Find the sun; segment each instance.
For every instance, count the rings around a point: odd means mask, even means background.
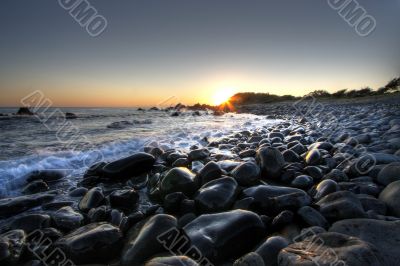
[[[226,88],[225,89],[221,89],[217,90],[213,96],[213,101],[214,105],[220,105],[228,101],[233,94],[233,93],[232,89]]]

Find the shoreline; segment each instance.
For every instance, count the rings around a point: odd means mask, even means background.
[[[88,169],[83,176],[76,177],[79,182],[77,187],[69,188],[68,198],[59,198],[58,184],[65,181],[64,175],[56,171],[32,172],[24,189],[26,195],[7,199],[0,199],[0,215],[3,220],[0,237],[11,249],[10,255],[0,259],[10,265],[28,262],[34,264],[46,258],[35,256],[42,247],[32,240],[32,232],[51,238],[50,249],[58,249],[75,265],[106,262],[112,265],[160,265],[164,263],[191,265],[266,265],[271,262],[277,265],[295,265],[298,252],[307,253],[301,260],[311,261],[322,254],[321,260],[335,264],[334,257],[326,255],[328,251],[337,255],[337,259],[351,265],[391,265],[400,259],[395,243],[400,236],[399,226],[400,220],[400,177],[397,173],[400,161],[400,109],[396,99],[386,99],[375,102],[343,102],[307,101],[241,106],[236,110],[285,120],[275,125],[269,125],[251,131],[242,130],[203,145],[195,145],[187,152],[177,150],[164,150],[156,145],[144,147],[143,151],[116,161],[97,164]],[[179,240],[189,245],[179,250],[174,241]],[[320,239],[324,244],[319,248],[309,244]],[[23,246],[9,245],[16,238]],[[334,245],[337,241],[344,243],[340,249]],[[378,232],[392,232],[388,236]]]

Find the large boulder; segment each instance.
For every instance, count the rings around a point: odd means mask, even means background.
[[[396,181],[400,180],[400,162],[396,162],[387,165],[380,170],[377,177],[378,182],[384,185],[387,185],[395,181]]]
[[[216,163],[212,161],[210,162],[208,162],[200,171],[197,176],[201,184],[204,184],[212,180],[220,178],[222,174],[222,171],[219,165]]]
[[[258,247],[255,251],[257,253],[261,256],[265,264],[265,265],[272,266],[277,266],[278,264],[278,257],[279,253],[281,250],[289,245],[289,241],[287,239],[280,236],[272,236],[274,237],[270,237]]]
[[[23,212],[34,207],[36,207],[46,202],[53,200],[56,194],[48,192],[48,193],[33,194],[31,195],[0,199],[0,218],[6,218],[16,214],[22,213]]]
[[[214,214],[205,214],[200,216],[192,221],[183,228],[184,231],[189,238],[191,244],[199,250],[202,255],[212,261],[220,261],[229,258],[237,258],[249,251],[264,235],[264,224],[258,215],[252,212],[241,210],[232,211]]]
[[[383,201],[386,205],[387,206],[388,214],[398,217],[400,217],[400,180],[394,182],[390,184],[381,192],[379,196],[379,200]]]
[[[110,178],[121,179],[133,177],[149,171],[150,171],[155,162],[155,158],[151,154],[140,152],[130,156],[107,164],[102,168],[102,172],[104,176]]]
[[[229,209],[232,205],[236,197],[238,185],[234,178],[228,177],[223,177],[218,179],[210,181],[201,187],[195,197],[195,202],[197,206],[199,211],[203,213],[209,213],[225,211]]]
[[[61,208],[51,215],[54,223],[56,227],[62,230],[69,231],[79,228],[83,223],[84,219],[83,215],[73,210],[70,206],[66,206]]]
[[[121,266],[141,265],[155,255],[167,251],[163,245],[159,240],[159,237],[170,230],[176,229],[177,223],[176,218],[172,216],[163,214],[159,214],[152,217],[144,223],[139,224],[128,233],[127,239],[121,257]]]
[[[358,266],[379,266],[383,265],[383,259],[376,247],[369,243],[357,238],[342,234],[330,232],[314,235],[309,237],[300,242],[295,242],[282,250],[279,255],[278,261],[279,266],[309,266],[313,265],[326,266],[335,265]]]
[[[55,246],[64,251],[68,259],[72,260],[75,264],[96,263],[104,263],[118,256],[121,248],[122,240],[123,236],[119,228],[107,223],[93,223],[79,228],[62,237],[55,242]]]
[[[277,148],[267,147],[262,147],[257,151],[256,158],[256,159],[260,166],[262,171],[263,177],[268,178],[276,179],[280,177],[282,169],[286,162],[282,154]]]
[[[91,189],[90,189],[81,200],[79,203],[79,209],[84,212],[88,212],[90,209],[95,208],[101,205],[105,198],[102,189],[99,187],[95,187]]]
[[[336,232],[359,238],[372,244],[378,249],[384,260],[384,265],[390,266],[393,265],[397,265],[400,260],[400,255],[399,251],[400,243],[400,221],[384,221],[369,219],[348,219],[334,223],[329,230],[331,232]]]
[[[238,166],[232,171],[232,175],[240,185],[244,186],[248,186],[256,184],[260,177],[260,173],[261,173],[260,169],[258,165],[252,162],[244,162]]]

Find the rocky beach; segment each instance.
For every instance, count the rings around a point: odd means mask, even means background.
[[[65,185],[66,174],[61,171],[44,169],[28,173],[19,194],[0,199],[0,265],[46,266],[51,265],[83,265],[145,266],[184,265],[285,266],[304,265],[391,266],[400,264],[400,111],[398,101],[320,102],[315,99],[305,99],[296,102],[262,105],[241,106],[236,112],[257,114],[261,119],[280,119],[275,123],[258,126],[251,130],[241,130],[213,139],[203,138],[188,149],[166,149],[154,142],[118,160],[99,162],[89,167],[77,180],[76,185]],[[74,120],[80,118],[70,114]]]

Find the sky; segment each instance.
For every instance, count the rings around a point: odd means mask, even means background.
[[[175,101],[187,104],[200,103],[212,103],[214,93],[227,90],[231,93],[248,91],[265,92],[281,95],[289,94],[300,96],[317,89],[323,89],[331,92],[346,88],[353,89],[369,86],[374,89],[386,84],[388,80],[400,75],[400,0],[358,0],[361,5],[376,21],[376,29],[368,36],[362,37],[329,5],[327,0],[119,0],[91,0],[87,1],[107,20],[107,27],[99,36],[93,37],[55,0],[2,0],[0,10],[0,106],[19,106],[21,99],[33,91],[39,90],[57,106],[70,106],[125,107],[157,105],[173,97]]]

